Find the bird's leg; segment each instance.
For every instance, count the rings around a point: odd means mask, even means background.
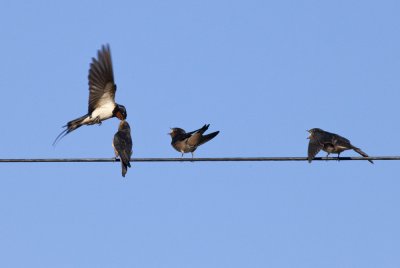
[[[115,154],[114,161],[117,161],[119,159],[120,161],[120,159],[119,155],[117,151],[115,151]]]
[[[191,151],[192,159],[194,158],[194,153],[192,152]]]
[[[100,126],[102,123],[99,116],[98,116],[94,119],[93,123],[94,121],[94,124],[98,124]]]
[[[329,151],[326,156],[326,158],[328,158],[330,154]],[[325,160],[328,161],[328,159]]]
[[[337,156],[338,163],[340,160],[340,153],[338,153],[338,158]]]
[[[184,153],[182,151],[181,158],[182,159],[183,159]]]

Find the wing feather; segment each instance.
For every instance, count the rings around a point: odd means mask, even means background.
[[[308,149],[308,162],[311,162],[314,158],[319,152],[323,147],[323,146],[319,141],[318,139],[312,138],[311,138],[309,142]]]
[[[114,136],[114,147],[116,151],[117,151],[119,155],[121,160],[125,165],[130,167],[130,160],[132,153],[132,142],[130,133],[125,131],[118,131]]]
[[[110,48],[109,45],[103,46],[98,52],[97,59],[93,58],[90,67],[88,79],[89,79],[89,98],[88,113],[91,114],[95,108],[105,104],[105,103],[110,102],[115,103],[115,98],[116,86],[114,82],[114,78],[113,71]]]

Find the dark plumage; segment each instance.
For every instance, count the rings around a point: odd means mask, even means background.
[[[119,128],[117,133],[115,133],[113,141],[113,146],[115,153],[116,157],[119,157],[120,159],[122,170],[122,176],[125,177],[127,170],[128,167],[131,167],[130,163],[130,159],[132,154],[132,143],[130,127],[127,121],[126,120],[122,120],[119,125]]]
[[[203,127],[197,130],[186,133],[184,129],[178,128],[171,128],[171,132],[169,134],[172,139],[171,143],[172,147],[176,149],[177,151],[182,153],[182,158],[184,153],[191,153],[193,159],[193,154],[197,147],[207,142],[212,139],[219,134],[219,131],[214,132],[203,136],[204,132],[209,128],[209,124],[205,124]]]
[[[318,128],[314,128],[307,131],[310,133],[308,139],[310,139],[308,149],[308,161],[311,162],[312,160],[318,153],[321,149],[326,152],[328,157],[330,153],[338,154],[338,159],[341,152],[352,149],[364,157],[368,157],[368,155],[360,149],[352,145],[349,140],[337,134],[331,133]],[[373,163],[372,159],[367,161]]]
[[[58,135],[53,144],[54,145],[63,137],[83,125],[101,124],[101,122],[110,118],[116,117],[123,121],[127,116],[126,108],[122,105],[115,103],[116,84],[114,82],[114,77],[110,49],[108,45],[104,46],[98,52],[97,59],[93,58],[90,67],[88,79],[89,79],[89,92],[88,113],[85,115],[70,121],[64,126],[66,129]]]

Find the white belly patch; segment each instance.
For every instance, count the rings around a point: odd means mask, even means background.
[[[112,113],[115,107],[115,104],[113,103],[108,103],[106,104],[101,106],[95,109],[89,117],[84,120],[84,123],[88,123],[90,124],[91,122],[99,120],[99,121],[103,121],[112,117],[113,115],[113,113]]]

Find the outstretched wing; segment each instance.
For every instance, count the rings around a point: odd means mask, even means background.
[[[194,147],[199,146],[201,142],[203,139],[203,133],[208,129],[209,125],[210,124],[205,124],[203,127],[197,130],[187,133],[188,134],[192,134],[187,140],[187,144],[192,147]]]
[[[114,78],[113,71],[110,48],[109,45],[103,46],[98,52],[97,59],[93,58],[90,67],[88,79],[89,79],[89,100],[88,113],[91,114],[93,110],[100,106],[104,105],[108,103],[115,103],[115,98],[116,86],[114,82]]]
[[[198,145],[199,146],[209,141],[219,134],[219,131],[215,131],[217,132],[213,132],[209,134],[202,136],[202,137]]]
[[[204,126],[199,129],[186,133],[187,134],[191,134],[189,135],[196,133],[196,132],[200,132],[202,134],[208,129],[209,125],[210,124],[205,124]]]

